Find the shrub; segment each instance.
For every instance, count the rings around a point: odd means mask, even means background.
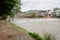
[[[29,35],[32,35],[30,36],[37,40],[43,40],[45,39],[41,36],[40,36],[36,33],[31,33],[30,31]]]
[[[31,13],[32,17],[35,17],[35,12],[33,12]]]

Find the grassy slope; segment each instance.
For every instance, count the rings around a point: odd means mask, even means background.
[[[11,23],[7,22],[3,20],[0,20],[0,40],[33,40],[33,38],[30,38],[32,37],[28,35],[28,32],[21,28],[19,28],[15,25]]]

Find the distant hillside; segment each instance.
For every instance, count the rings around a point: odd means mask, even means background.
[[[11,23],[1,20],[0,21],[0,40],[34,40],[28,33],[28,32],[21,28],[19,28],[15,25]]]

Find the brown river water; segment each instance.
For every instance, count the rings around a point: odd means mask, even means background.
[[[17,26],[21,26],[20,27],[25,29],[29,31],[30,32],[35,32],[41,35],[42,34],[47,33],[45,32],[52,33],[56,38],[56,40],[60,40],[60,19],[54,18],[48,18],[50,19],[44,18],[39,18],[41,19],[37,18],[32,18],[34,19],[30,18],[31,19],[27,18],[23,18],[19,19],[14,19],[12,22],[16,24]]]

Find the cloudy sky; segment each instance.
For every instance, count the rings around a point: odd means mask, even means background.
[[[56,7],[60,7],[60,0],[22,0],[21,4],[22,3],[24,4],[21,5],[22,11],[35,10],[43,10],[52,9]]]

